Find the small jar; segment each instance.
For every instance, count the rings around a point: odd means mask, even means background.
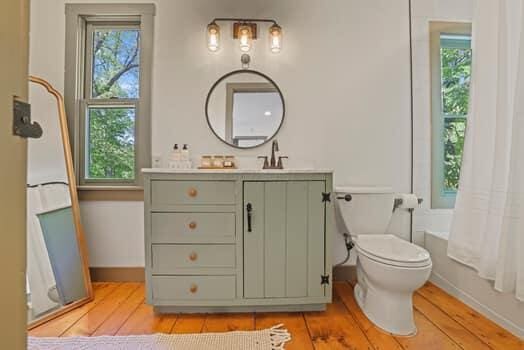
[[[231,155],[227,155],[229,156],[225,156],[224,159],[223,167],[228,168],[234,168],[235,166],[235,157]]]
[[[220,155],[215,155],[213,158],[213,167],[218,168],[222,168],[224,165],[224,157]]]
[[[209,168],[213,166],[213,161],[212,156],[207,155],[203,155],[201,158],[201,167],[204,168]]]

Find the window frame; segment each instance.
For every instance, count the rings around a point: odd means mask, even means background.
[[[153,17],[155,13],[155,4],[66,4],[66,50],[64,83],[66,112],[68,117],[68,125],[71,132],[71,143],[73,150],[73,157],[79,190],[94,190],[133,191],[142,190],[143,180],[141,169],[151,166],[151,87],[153,43]],[[86,158],[86,136],[87,108],[102,106],[119,106],[117,105],[135,107],[135,179],[89,179],[86,175],[87,167]],[[91,74],[86,74],[92,66],[92,57],[88,56],[92,49],[88,45],[90,41],[89,36],[95,28],[139,28],[140,32],[139,49],[139,95],[137,99],[131,98],[108,99],[92,98]],[[127,195],[121,196],[115,193],[116,197],[130,197]],[[106,200],[108,195],[102,195]]]
[[[453,209],[455,204],[456,192],[444,191],[443,185],[444,183],[444,150],[443,135],[446,118],[455,118],[458,116],[451,116],[443,117],[442,104],[441,65],[441,34],[472,36],[472,28],[471,23],[461,22],[430,22],[430,65],[431,95],[431,209]],[[459,117],[467,119],[468,115]]]

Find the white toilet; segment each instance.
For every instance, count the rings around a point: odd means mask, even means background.
[[[432,266],[430,255],[426,250],[394,235],[385,233],[392,215],[395,196],[391,188],[365,187],[337,187],[337,212],[345,226],[345,232],[350,234],[355,244],[357,255],[357,284],[353,290],[358,304],[369,320],[385,331],[398,335],[414,335],[416,331],[413,315],[412,294],[428,280]],[[346,200],[341,198],[346,196]]]

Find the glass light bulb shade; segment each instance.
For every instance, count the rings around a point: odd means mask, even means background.
[[[273,24],[269,29],[269,36],[270,44],[269,42],[271,52],[275,53],[279,53],[281,51],[282,47],[282,28],[276,24]]]
[[[242,52],[247,52],[250,50],[252,42],[252,35],[251,28],[248,26],[240,26],[238,36],[240,44],[240,48]]]
[[[207,30],[207,46],[210,51],[214,52],[218,50],[220,46],[220,29],[218,25],[214,23],[212,23],[208,25]]]

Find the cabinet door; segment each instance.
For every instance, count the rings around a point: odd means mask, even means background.
[[[325,205],[322,201],[322,194],[325,190],[325,181],[279,181],[275,182],[244,182],[244,297],[249,298],[281,298],[320,297],[325,295],[325,288],[320,282],[325,270]]]

